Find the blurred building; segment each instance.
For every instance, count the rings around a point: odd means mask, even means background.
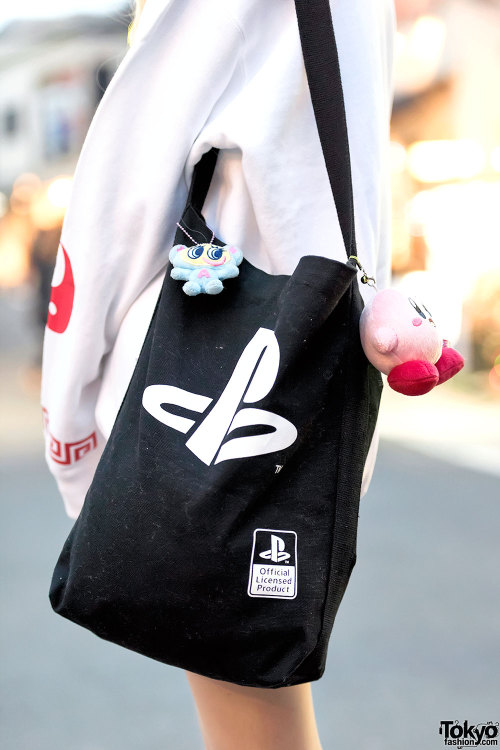
[[[500,393],[500,243],[500,92],[500,0],[397,0],[400,12],[396,45],[395,98],[392,120],[393,224],[393,269],[395,281],[429,298],[433,315],[441,322],[448,335],[465,352],[469,369],[491,369],[493,387]],[[478,304],[483,297],[488,296],[488,305]]]
[[[113,16],[76,16],[46,20],[11,21],[0,33],[0,191],[8,195],[16,178],[24,172],[36,173],[43,180],[62,173],[72,173],[86,133],[95,110],[110,80],[127,49],[127,28],[130,18],[124,11]]]

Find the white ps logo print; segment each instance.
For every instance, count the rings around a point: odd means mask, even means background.
[[[297,430],[290,421],[272,412],[253,407],[239,408],[241,401],[247,404],[258,402],[268,394],[274,385],[278,371],[280,355],[279,346],[274,331],[266,328],[259,328],[242,353],[225,388],[210,412],[202,421],[185,444],[206,465],[216,464],[224,460],[261,455],[288,448],[297,438]],[[160,384],[148,386],[143,393],[142,405],[153,417],[169,427],[185,434],[196,424],[195,420],[173,414],[162,406],[169,404],[179,406],[202,414],[214,400],[210,397],[190,392],[174,386]],[[233,438],[222,445],[225,436],[239,427],[261,425],[273,427],[273,431],[261,435]]]

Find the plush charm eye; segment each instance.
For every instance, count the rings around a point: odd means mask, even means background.
[[[187,256],[191,259],[196,259],[200,257],[202,255],[203,251],[203,247],[200,245],[197,246],[189,248],[187,252]]]
[[[222,257],[223,249],[218,247],[210,247],[207,252],[207,255],[210,260],[218,260]]]
[[[432,314],[424,304],[422,304],[422,306],[427,313],[430,319],[431,318],[433,317]]]
[[[426,317],[425,313],[424,313],[416,302],[410,297],[408,298],[411,304],[419,315],[423,318],[425,319]]]

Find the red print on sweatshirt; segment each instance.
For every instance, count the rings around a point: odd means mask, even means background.
[[[72,312],[75,288],[72,269],[69,257],[61,243],[60,245],[64,260],[64,273],[63,278],[60,284],[52,287],[47,323],[48,328],[57,333],[63,333],[67,328]]]
[[[74,463],[82,458],[89,452],[97,447],[97,437],[95,431],[86,437],[77,441],[64,443],[55,438],[49,430],[49,418],[47,409],[42,406],[43,424],[44,430],[48,436],[49,440],[49,451],[51,459],[57,463],[65,465]]]

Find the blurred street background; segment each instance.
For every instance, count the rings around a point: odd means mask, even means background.
[[[428,750],[445,747],[438,726],[444,720],[481,724],[500,721],[500,617],[498,532],[500,524],[500,0],[398,0],[395,95],[391,137],[391,165],[393,185],[393,285],[420,295],[450,343],[466,357],[466,367],[453,379],[420,398],[404,397],[385,386],[380,413],[381,446],[371,488],[361,502],[357,564],[333,629],[326,676],[312,686],[324,750]],[[54,2],[52,17],[36,17],[35,10],[0,16],[0,405],[1,524],[0,747],[5,750],[201,750],[202,744],[190,691],[182,672],[105,642],[52,613],[48,598],[49,578],[71,525],[44,460],[39,394],[41,345],[62,221],[71,190],[72,173],[93,114],[126,49],[130,6],[116,2],[68,2]]]

